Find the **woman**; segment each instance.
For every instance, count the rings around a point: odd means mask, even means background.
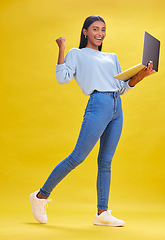
[[[98,157],[97,195],[97,205],[98,211],[95,216],[94,223],[96,225],[119,226],[123,226],[125,222],[112,216],[108,206],[110,184],[111,172],[111,162],[121,134],[123,118],[122,113],[122,109],[120,95],[123,94],[133,87],[145,77],[151,74],[153,65],[151,62],[134,77],[126,81],[121,81],[112,77],[122,72],[122,71],[116,55],[112,53],[101,53],[102,43],[106,35],[106,25],[104,20],[99,16],[94,15],[87,18],[85,21],[82,29],[79,49],[75,48],[71,49],[64,59],[65,42],[65,38],[58,38],[56,41],[58,45],[59,49],[58,63],[56,66],[56,75],[58,82],[62,84],[70,82],[73,76],[85,95],[90,95],[90,97],[86,108],[80,133],[75,147],[71,154],[56,166],[43,186],[40,190],[35,192],[30,195],[30,199],[32,207],[33,214],[37,221],[41,223],[47,223],[46,207],[48,199],[47,199],[54,188],[67,174],[81,163],[82,163],[100,138],[100,147]]]

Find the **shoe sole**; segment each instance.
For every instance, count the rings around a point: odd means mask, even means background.
[[[101,223],[97,223],[95,222],[92,224],[96,225],[105,226],[118,227],[123,227],[125,225],[123,224],[119,224],[121,225],[117,224],[113,224],[109,223],[107,224]]]

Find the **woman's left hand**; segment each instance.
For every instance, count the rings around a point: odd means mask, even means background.
[[[144,68],[140,71],[139,72],[137,75],[140,79],[142,79],[147,76],[148,76],[154,72],[156,71],[152,69],[153,67],[153,62],[151,61],[149,61],[148,66]]]
[[[140,71],[139,70],[138,74],[129,81],[129,85],[132,87],[134,86],[144,78],[155,72],[155,70],[153,70],[153,62],[151,61],[149,61],[148,66],[144,68]]]

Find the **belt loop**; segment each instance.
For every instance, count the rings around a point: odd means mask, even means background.
[[[115,92],[113,92],[113,96],[116,97],[119,95],[119,91]]]

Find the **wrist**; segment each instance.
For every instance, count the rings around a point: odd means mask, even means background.
[[[56,64],[63,64],[64,62],[64,50],[66,49],[62,48],[59,48],[59,50],[58,63]]]
[[[64,52],[65,50],[65,46],[60,46],[59,48],[59,52]]]
[[[129,86],[132,87],[133,87],[143,79],[143,78],[137,75],[133,77],[129,82]]]

